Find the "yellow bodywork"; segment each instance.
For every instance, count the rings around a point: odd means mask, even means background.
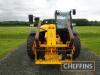
[[[45,47],[45,57],[44,55],[45,59],[45,60],[35,58],[35,64],[62,64],[62,62],[72,62],[72,59],[68,60],[68,59],[62,61],[61,58],[63,57],[60,55],[58,55],[57,51],[58,53],[57,48],[60,47],[66,47],[70,46],[66,43],[67,44],[62,44],[62,41],[61,43],[59,35],[56,35],[56,25],[54,24],[44,24],[46,25],[42,25],[40,28],[40,32],[45,30],[48,32],[45,33],[45,37],[46,41],[45,44],[41,44],[40,42],[40,47]]]

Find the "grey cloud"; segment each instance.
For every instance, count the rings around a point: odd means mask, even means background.
[[[0,12],[1,10],[0,17],[0,21],[9,20],[25,20],[28,18],[26,16],[27,14],[32,12],[32,9],[31,8],[27,8],[23,3],[21,0],[2,0],[0,4]],[[27,13],[27,11],[28,11],[28,12]],[[25,14],[25,12],[26,12],[26,13]]]
[[[35,1],[31,0],[28,0],[30,1],[24,0],[2,0],[2,2],[0,4],[0,12],[1,10],[0,15],[0,21],[7,20],[29,20],[27,18],[28,14],[32,14],[32,13],[38,16],[41,16],[42,18],[48,16],[46,13],[45,15],[45,13],[49,7],[45,8],[41,8],[43,9],[36,7],[37,6],[33,5],[35,7],[30,6],[35,3],[31,3]],[[47,0],[47,5],[51,7],[51,6],[54,1],[52,0],[53,1],[49,1],[49,3],[50,3],[52,4],[48,5],[48,2]],[[43,14],[42,16],[40,15]],[[43,16],[44,15],[46,16]]]
[[[60,1],[58,0],[44,0],[44,2],[46,2],[45,8],[41,6],[44,4],[38,5],[33,2],[37,0],[0,0],[0,21],[9,20],[21,20],[25,21],[23,20],[28,20],[27,18],[28,14],[36,14],[34,15],[39,16],[43,18],[46,18],[46,16],[50,18],[51,16],[52,18],[55,8],[56,10],[56,5],[57,1]],[[96,20],[96,16],[98,20],[99,20],[97,16],[99,16],[100,14],[100,8],[99,10],[100,4],[99,5],[100,1],[98,0],[77,0],[76,4],[77,8],[76,6],[77,10],[78,8],[77,15],[76,14],[77,18],[80,17],[80,18],[83,17],[90,19],[92,15]],[[60,7],[63,5],[64,0],[63,1],[58,7]],[[65,4],[66,7],[61,7],[63,8],[66,9],[66,8],[68,6],[66,5]],[[38,0],[36,1],[40,1],[42,0]],[[71,5],[71,6],[75,7],[72,5]],[[75,0],[70,0],[73,1]],[[66,4],[68,3],[64,3]]]

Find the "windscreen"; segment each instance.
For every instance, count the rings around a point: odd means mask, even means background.
[[[56,20],[57,26],[58,29],[62,29],[67,28],[67,23],[70,18],[70,17],[69,13],[60,13],[60,14],[56,16]]]

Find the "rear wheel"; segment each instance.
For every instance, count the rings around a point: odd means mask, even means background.
[[[73,56],[73,57],[75,60],[78,56],[79,58],[81,48],[80,41],[79,37],[78,36],[74,36],[74,42],[75,52]]]
[[[34,35],[30,35],[28,38],[27,43],[27,53],[30,59],[33,60],[34,60],[35,56],[35,55],[32,50],[33,50],[34,40],[35,42],[35,36]]]

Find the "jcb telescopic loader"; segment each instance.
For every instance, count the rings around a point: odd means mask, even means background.
[[[38,27],[37,28],[36,31],[31,32],[28,38],[27,43],[27,51],[28,55],[30,58],[30,59],[34,60],[35,64],[62,64],[62,62],[72,62],[73,60],[74,59],[78,57],[80,53],[81,46],[80,45],[80,40],[78,34],[78,33],[73,30],[72,22],[72,18],[71,14],[75,15],[76,13],[75,9],[72,10],[68,12],[61,12],[57,10],[56,12],[55,10],[55,19],[45,19],[42,21],[39,20],[39,17],[35,17],[35,21],[34,25]],[[29,20],[31,24],[33,20],[32,15],[29,15]]]

